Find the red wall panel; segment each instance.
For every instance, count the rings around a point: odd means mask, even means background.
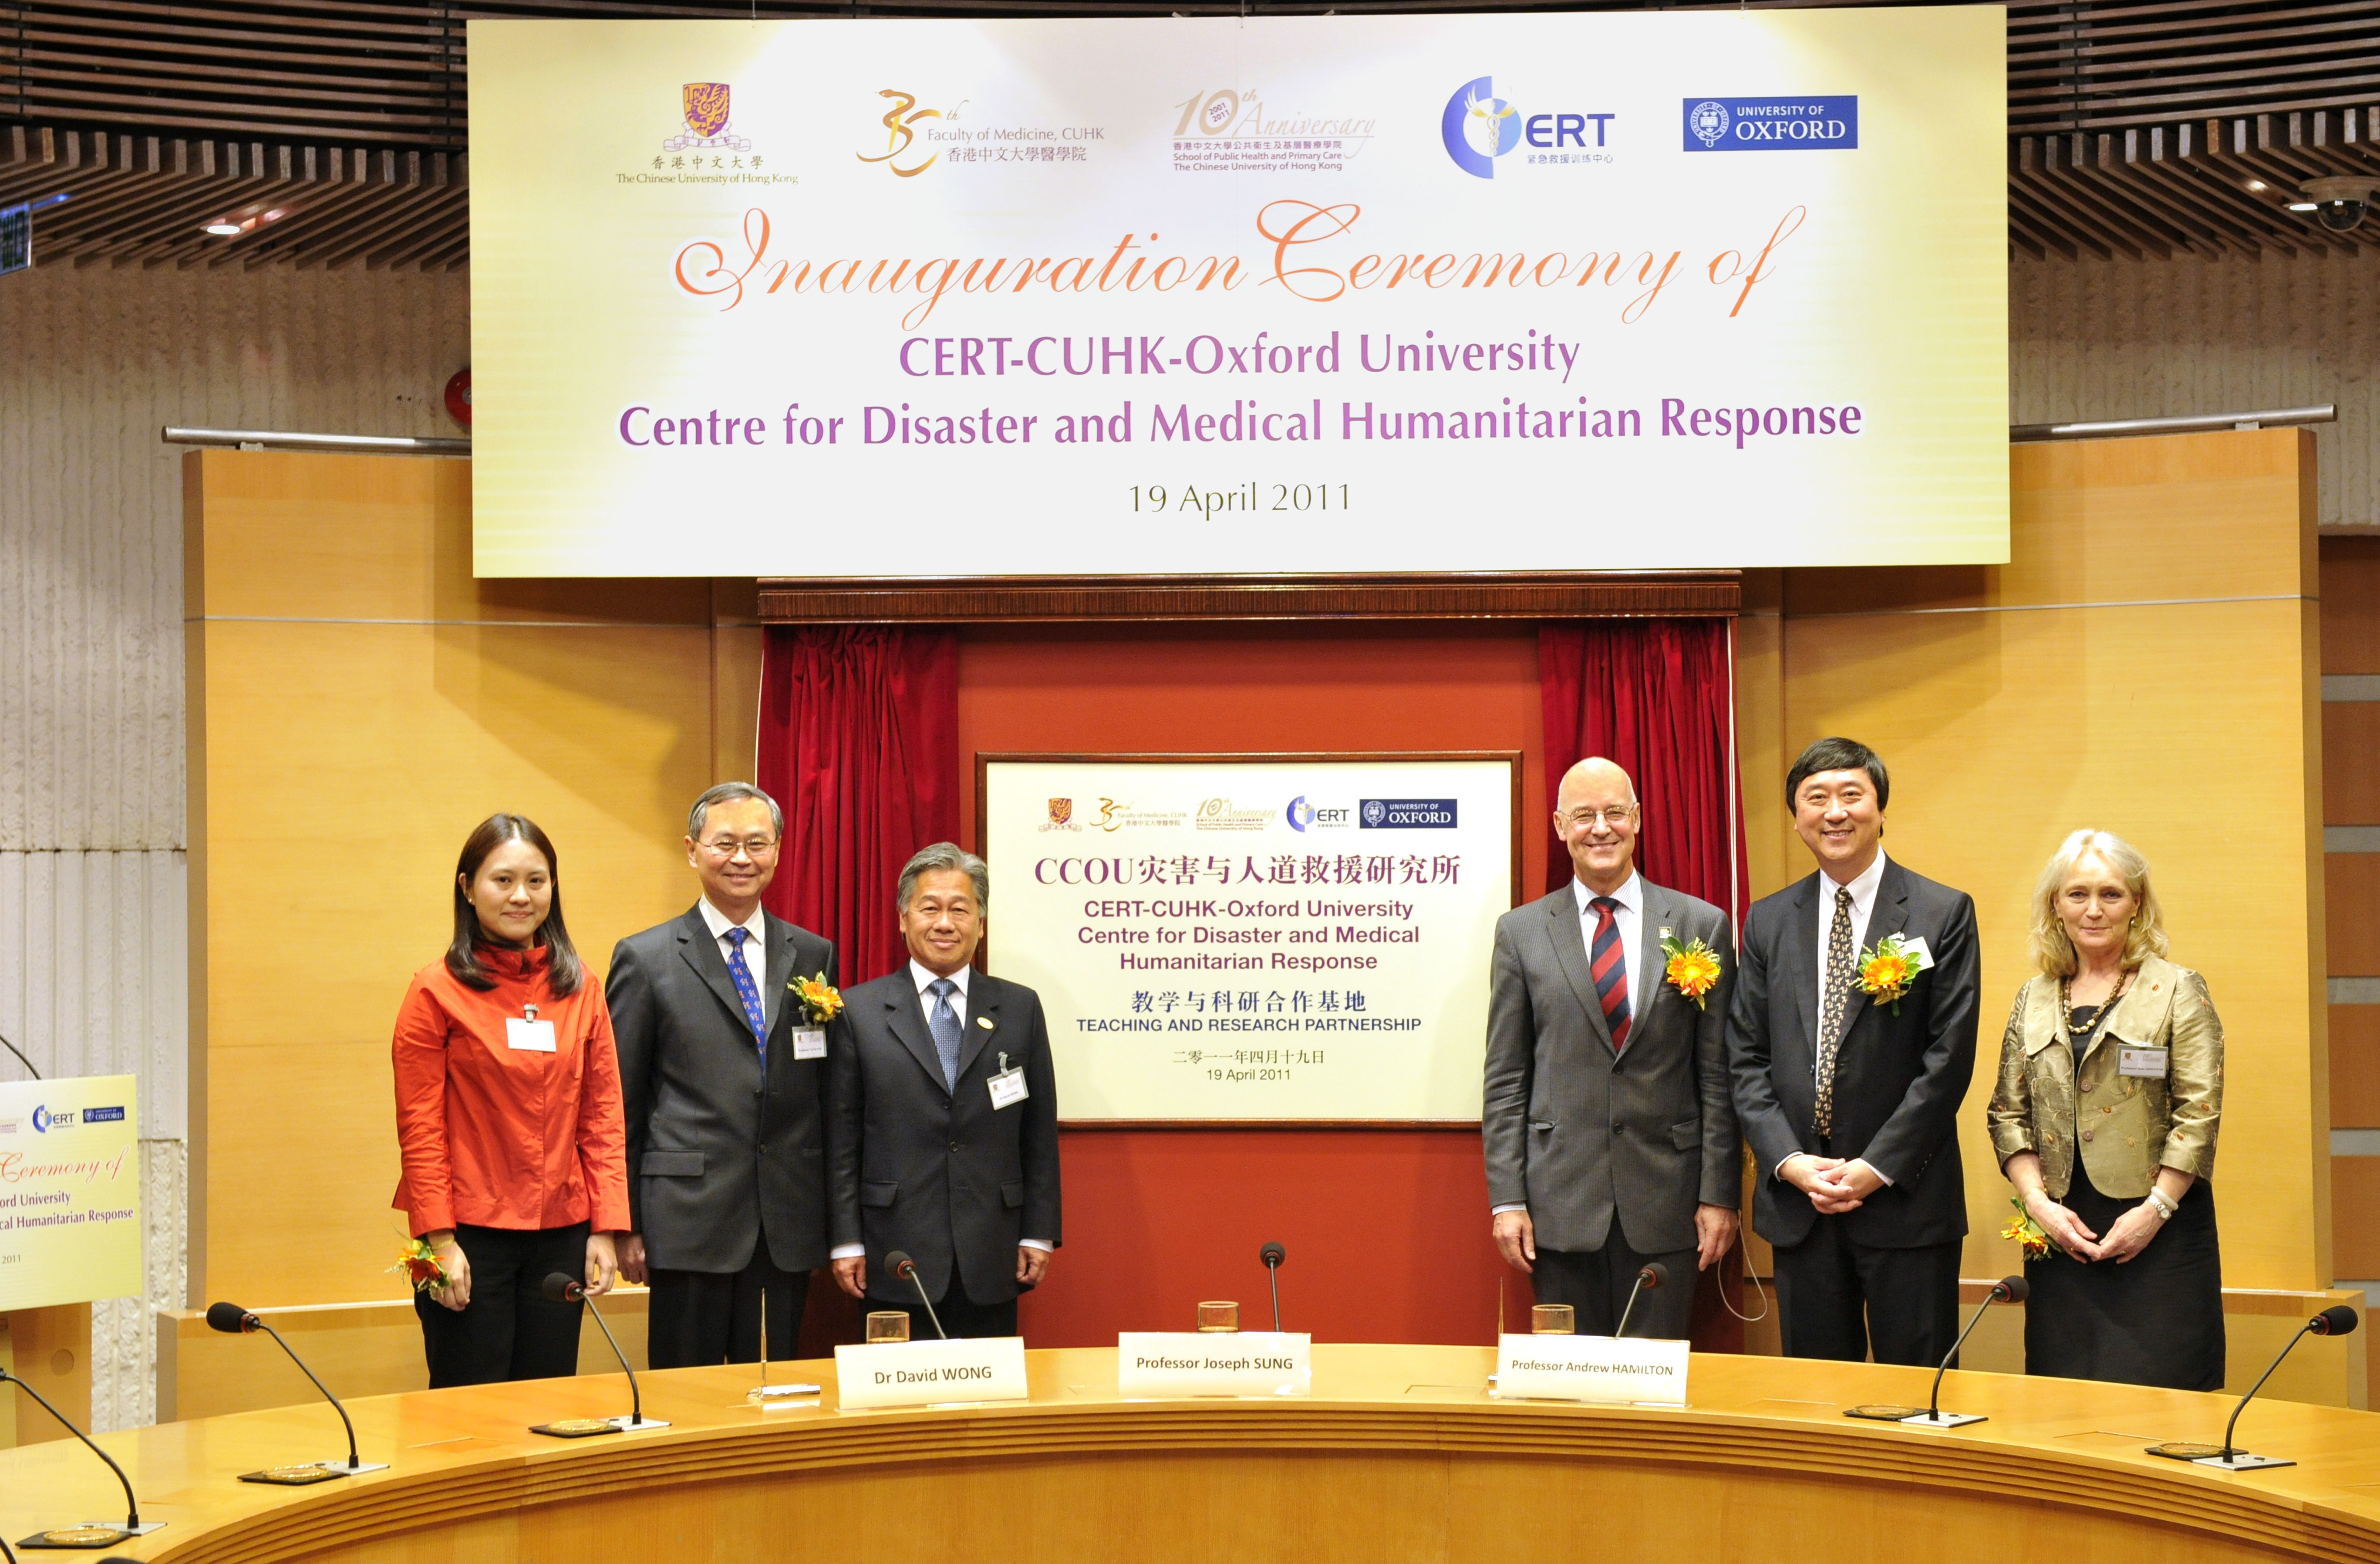
[[[1107,1344],[1123,1329],[1190,1329],[1198,1300],[1237,1298],[1251,1327],[1270,1319],[1259,1244],[1279,1239],[1291,1255],[1281,1273],[1284,1325],[1330,1340],[1484,1342],[1492,1339],[1502,1265],[1490,1245],[1484,1172],[1475,1132],[1390,1130],[1086,1130],[1062,1135],[1066,1242],[1045,1285],[1024,1302],[1023,1330],[1035,1347]],[[1547,844],[1535,625],[1489,624],[1380,628],[1302,624],[1271,626],[1118,626],[971,630],[962,647],[959,699],[963,821],[973,834],[976,753],[1523,750],[1523,890],[1540,894]],[[1524,1317],[1528,1291],[1515,1276],[1505,1308]],[[987,926],[997,970],[998,885]]]

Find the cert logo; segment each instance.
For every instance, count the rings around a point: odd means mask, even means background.
[[[31,1116],[32,1126],[37,1134],[45,1134],[55,1128],[69,1128],[75,1125],[78,1118],[73,1110],[53,1113],[43,1105],[37,1105]]]
[[[1458,88],[1447,102],[1441,118],[1441,137],[1451,158],[1462,170],[1486,179],[1494,176],[1494,160],[1512,151],[1520,142],[1523,127],[1518,111],[1509,103],[1494,96],[1492,77],[1482,76]]]
[[[1316,812],[1302,794],[1289,802],[1285,812],[1287,823],[1294,830],[1303,833],[1313,824]]]

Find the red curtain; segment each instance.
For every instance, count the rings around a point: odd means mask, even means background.
[[[1644,810],[1636,863],[1645,878],[1718,905],[1739,931],[1750,897],[1734,742],[1731,620],[1609,619],[1539,626],[1539,660],[1547,801],[1552,806],[1563,773],[1579,759],[1597,755],[1618,763],[1633,780]],[[1742,1351],[1743,1327],[1722,1303],[1722,1294],[1742,1299],[1741,1248],[1699,1279],[1693,1332],[1696,1347],[1708,1351]],[[1565,847],[1556,836],[1548,840],[1548,890],[1568,883],[1574,874]]]
[[[764,899],[770,910],[834,941],[843,988],[891,973],[904,958],[892,902],[899,869],[919,846],[958,837],[957,638],[954,631],[850,626],[771,627],[766,631],[755,780],[786,812],[784,855]],[[796,1355],[820,1358],[861,1338],[859,1306],[836,1288],[829,1267],[813,1273]]]
[[[957,638],[954,631],[854,626],[771,627],[764,654],[756,782],[780,802],[786,814],[785,855],[765,898],[770,910],[831,940],[838,947],[841,984],[846,988],[894,971],[904,957],[892,903],[898,870],[919,847],[958,836]]]

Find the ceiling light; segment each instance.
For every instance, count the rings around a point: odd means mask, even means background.
[[[2245,188],[2252,192],[2262,192],[2268,188],[2265,182],[2252,178],[2245,181]]]
[[[2318,210],[2318,203],[2308,201],[2296,201],[2288,204],[2288,210],[2298,212],[2312,212]]]
[[[256,202],[211,218],[200,225],[204,233],[218,237],[237,237],[293,214],[297,209],[289,206],[271,206],[261,202]]]

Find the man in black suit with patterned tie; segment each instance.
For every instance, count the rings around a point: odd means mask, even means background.
[[[1889,861],[1880,847],[1889,780],[1878,756],[1852,739],[1827,738],[1811,745],[1794,763],[1785,785],[1796,829],[1818,863],[1816,873],[1754,904],[1747,915],[1728,1030],[1737,1111],[1756,1161],[1755,1230],[1774,1246],[1783,1352],[1793,1356],[1934,1365],[1955,1343],[1960,1255],[1968,1223],[1955,1119],[1973,1075],[1978,1012],[1979,959],[1973,899]],[[1897,950],[1915,971],[1895,973]]]
[[[850,990],[833,1043],[830,1172],[836,1278],[846,1293],[912,1314],[914,1338],[934,1334],[917,1286],[888,1272],[885,1255],[905,1251],[941,1329],[955,1338],[1016,1335],[1017,1296],[1042,1279],[1062,1235],[1056,1093],[1045,1018],[1035,991],[972,969],[990,890],[984,860],[947,842],[922,848],[903,869],[895,891],[900,925],[911,959],[902,970]]]
[[[649,1361],[656,1369],[759,1359],[764,1300],[768,1345],[776,1357],[793,1357],[811,1271],[828,1260],[824,1147],[826,1035],[809,1025],[786,987],[794,977],[836,979],[836,951],[820,936],[764,912],[759,900],[777,865],[783,818],[775,802],[748,782],[712,787],[692,806],[685,845],[703,894],[688,913],[619,942],[605,984],[621,1066],[633,1231],[620,1244],[621,1271],[632,1283],[650,1280]]]

